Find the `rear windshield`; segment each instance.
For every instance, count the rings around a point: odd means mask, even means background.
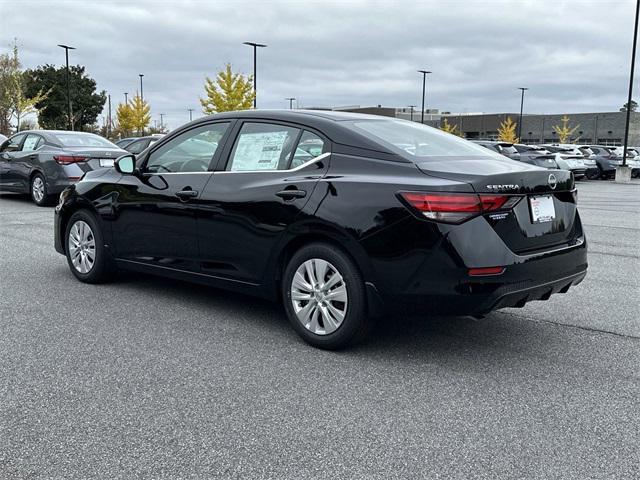
[[[101,147],[112,148],[116,146],[109,141],[97,135],[86,133],[53,133],[53,135],[64,147]]]
[[[503,153],[510,154],[518,153],[516,148],[512,145],[506,144],[499,144],[500,151]]]
[[[503,157],[479,145],[434,128],[408,121],[392,119],[385,120],[370,120],[349,122],[355,130],[374,141],[383,145],[415,161],[423,161],[433,159],[468,157],[478,157],[503,158]]]

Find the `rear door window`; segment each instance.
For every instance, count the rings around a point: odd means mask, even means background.
[[[288,169],[300,134],[300,129],[283,125],[252,122],[246,122],[242,126],[235,143],[227,167],[227,171],[271,171]],[[309,152],[301,151],[300,155],[306,156]]]
[[[28,134],[23,143],[21,150],[24,152],[33,151],[37,149],[42,143],[42,139],[39,135],[33,134]]]

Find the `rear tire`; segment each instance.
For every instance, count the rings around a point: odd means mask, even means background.
[[[41,206],[46,206],[51,204],[53,200],[53,196],[49,194],[47,188],[46,181],[43,175],[37,172],[32,178],[30,184],[30,195],[32,200],[36,205]]]
[[[64,240],[65,251],[69,268],[76,278],[82,282],[91,284],[102,283],[110,279],[114,270],[112,261],[105,249],[103,236],[97,220],[93,214],[85,209],[74,212],[66,225]]]
[[[302,248],[294,254],[288,263],[284,273],[282,286],[285,311],[292,326],[305,342],[315,347],[330,350],[337,350],[355,343],[366,335],[372,322],[367,316],[365,287],[361,274],[351,258],[338,248],[326,243],[313,243]]]

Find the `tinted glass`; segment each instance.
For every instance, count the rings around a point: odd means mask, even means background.
[[[22,151],[31,151],[36,150],[41,143],[41,137],[38,135],[32,134],[28,134],[22,146]]]
[[[518,153],[515,147],[511,145],[500,145],[500,151],[504,154],[511,154]]]
[[[291,168],[295,168],[305,163],[322,154],[324,152],[325,142],[317,135],[308,131],[304,131],[296,148],[294,154],[290,167]]]
[[[261,123],[244,123],[234,146],[227,170],[235,171],[283,170],[288,168],[300,130],[296,128],[280,125]]]
[[[17,151],[22,140],[26,135],[27,134],[17,134],[19,135],[15,135],[5,142],[2,147],[2,151]]]
[[[183,133],[174,138],[151,153],[146,166],[147,171],[156,173],[199,172],[207,171],[222,138],[228,127],[228,122],[200,126]]]
[[[142,140],[137,140],[131,143],[125,147],[127,151],[128,151],[134,154],[138,154],[144,150],[148,145],[150,140],[146,139],[140,139]]]
[[[114,144],[100,136],[88,133],[54,133],[52,134],[64,147],[96,147],[115,148]]]
[[[368,120],[349,122],[355,130],[373,140],[400,153],[404,156],[419,161],[433,159],[469,157],[486,157],[495,158],[497,154],[481,146],[440,130],[413,122],[400,120]]]

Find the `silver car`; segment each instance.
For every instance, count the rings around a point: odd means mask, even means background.
[[[128,153],[104,138],[94,134],[81,132],[42,130],[32,130],[17,133],[0,144],[0,191],[28,193],[37,205],[43,206],[52,202],[63,189],[79,180],[87,171],[103,168],[111,168],[116,157]]]

